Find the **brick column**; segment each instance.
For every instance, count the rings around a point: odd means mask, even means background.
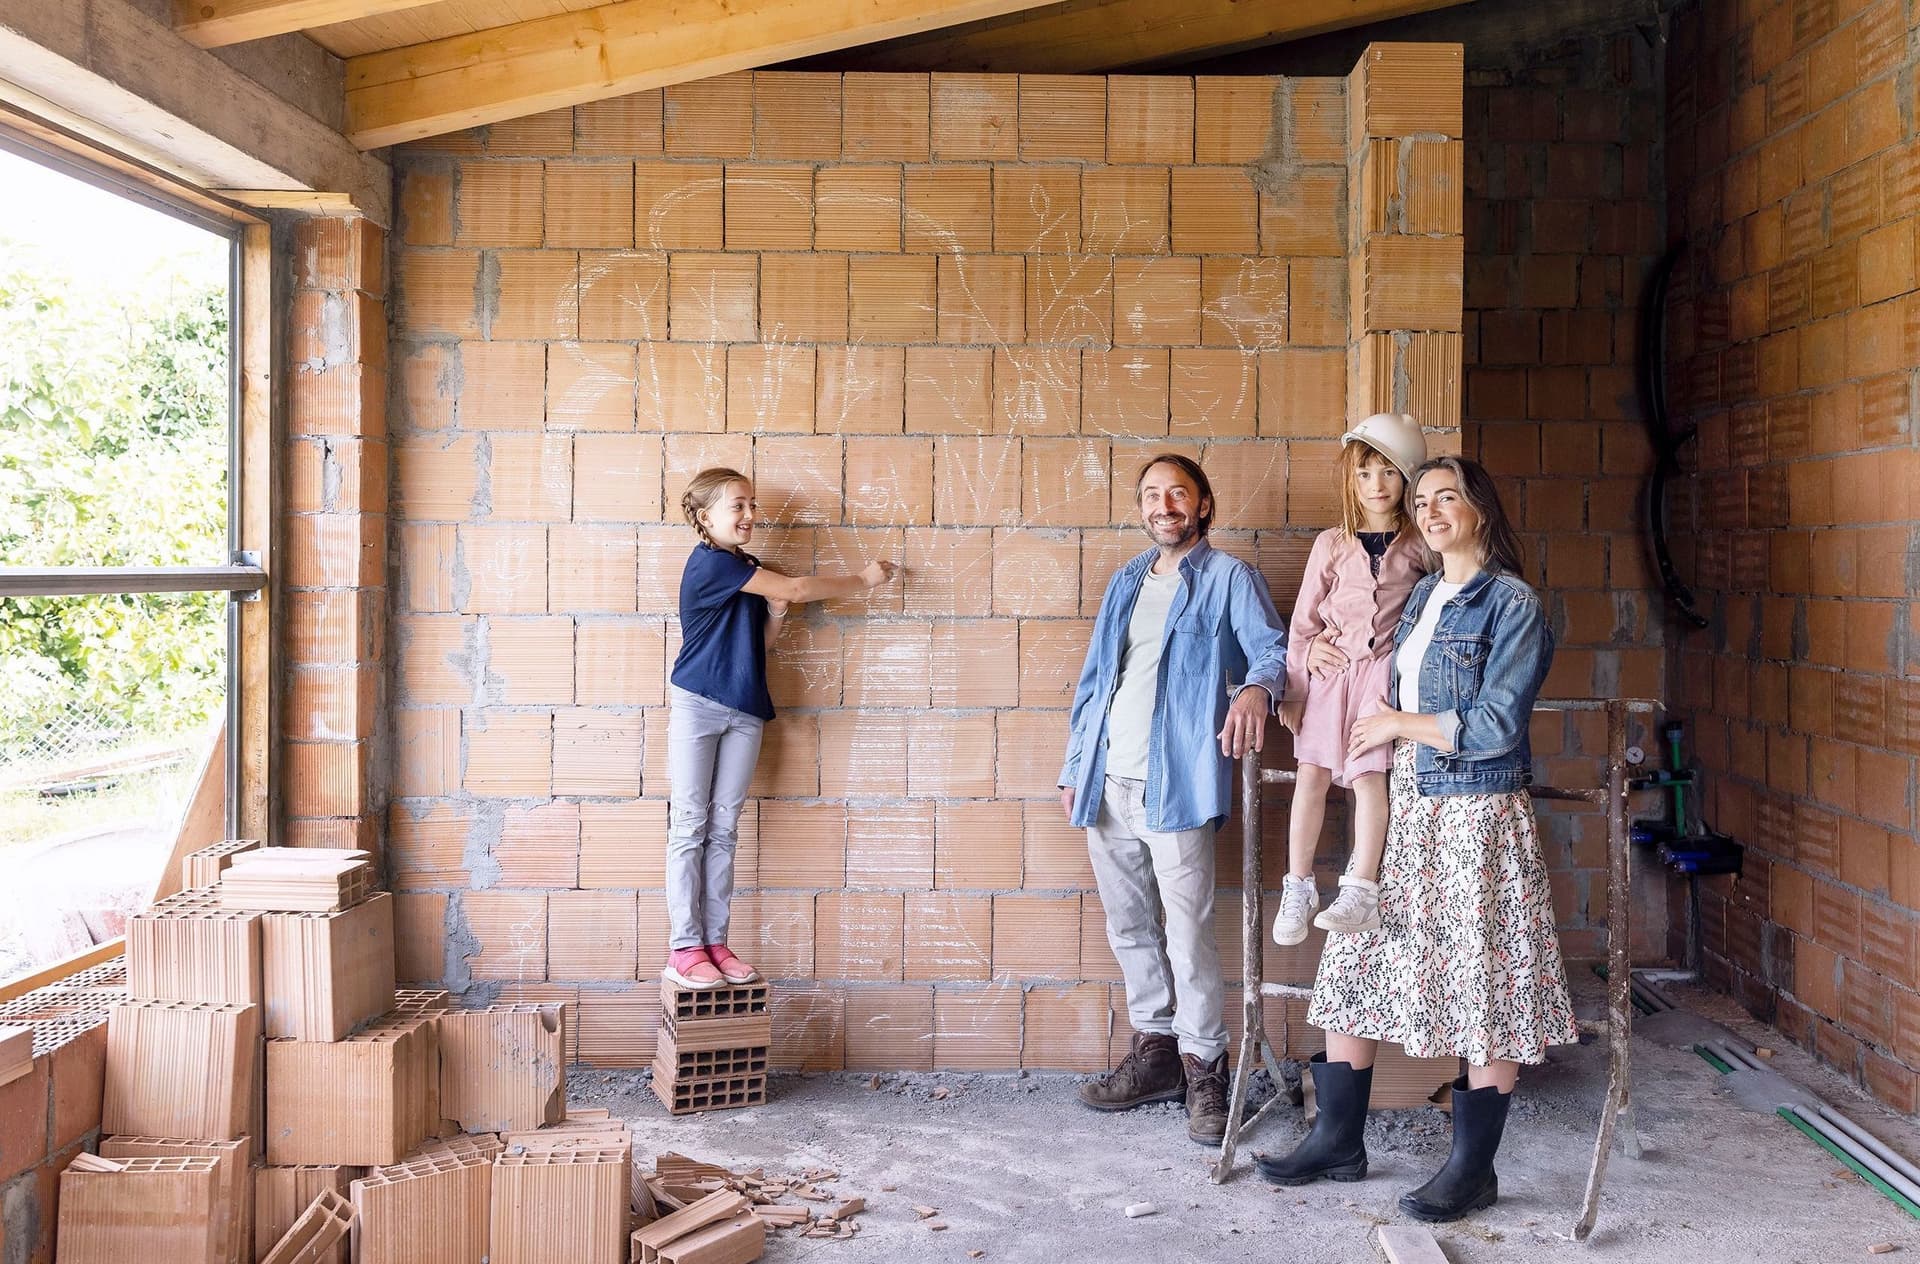
[[[1370,45],[1349,78],[1350,297],[1349,410],[1353,420],[1381,411],[1410,412],[1423,426],[1452,432],[1428,437],[1434,454],[1459,451],[1463,251],[1462,190],[1462,46],[1455,44],[1381,44]]]
[[[283,469],[284,694],[280,717],[283,744],[281,841],[295,845],[379,848],[373,767],[384,620],[387,511],[385,240],[383,230],[363,219],[303,220],[294,231],[292,288],[287,318],[289,435]]]

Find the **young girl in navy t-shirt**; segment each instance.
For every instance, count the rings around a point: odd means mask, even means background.
[[[776,640],[789,605],[849,596],[892,580],[896,564],[878,559],[852,575],[785,576],[762,565],[744,546],[750,542],[756,514],[751,480],[729,468],[707,468],[695,476],[682,499],[683,512],[701,538],[685,565],[680,590],[681,647],[670,678],[669,769],[671,792],[666,874],[671,950],[663,976],[681,986],[699,988],[752,981],[758,973],[726,947],[738,820],[759,752],[764,726],[774,713],[766,682],[766,653]]]

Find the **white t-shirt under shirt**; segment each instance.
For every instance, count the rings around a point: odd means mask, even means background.
[[[1465,583],[1450,583],[1442,581],[1436,583],[1414,626],[1395,652],[1395,666],[1399,674],[1397,709],[1404,712],[1420,712],[1419,685],[1420,670],[1431,644],[1443,607],[1465,587]]]
[[[1181,579],[1178,570],[1163,576],[1148,569],[1131,613],[1117,684],[1108,714],[1106,776],[1137,780],[1146,779],[1151,726],[1167,615]]]

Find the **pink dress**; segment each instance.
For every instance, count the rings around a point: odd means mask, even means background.
[[[1381,745],[1351,761],[1346,754],[1354,721],[1384,709],[1390,680],[1394,632],[1411,589],[1425,572],[1422,550],[1411,532],[1404,532],[1387,546],[1376,577],[1364,545],[1342,528],[1330,528],[1315,538],[1290,621],[1285,692],[1288,699],[1306,698],[1304,713],[1294,744],[1296,761],[1329,769],[1335,785],[1346,788],[1359,776],[1391,770],[1391,745]],[[1332,644],[1348,658],[1348,666],[1338,673],[1316,680],[1308,677],[1307,643],[1325,631],[1332,632]]]

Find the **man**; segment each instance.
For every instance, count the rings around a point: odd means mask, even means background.
[[[1088,829],[1089,848],[1106,915],[1109,942],[1124,976],[1133,1034],[1129,1053],[1114,1071],[1080,1087],[1080,1100],[1091,1108],[1114,1112],[1185,1097],[1192,1141],[1217,1146],[1226,1126],[1226,1029],[1223,1019],[1224,987],[1213,930],[1214,834],[1229,812],[1236,759],[1263,744],[1266,723],[1280,699],[1285,657],[1284,631],[1261,574],[1241,561],[1211,548],[1206,538],[1215,513],[1210,482],[1196,461],[1168,453],[1150,459],[1136,479],[1135,498],[1142,526],[1154,547],[1124,566],[1108,583],[1075,696],[1066,758],[1059,778],[1062,805],[1072,823]]]

